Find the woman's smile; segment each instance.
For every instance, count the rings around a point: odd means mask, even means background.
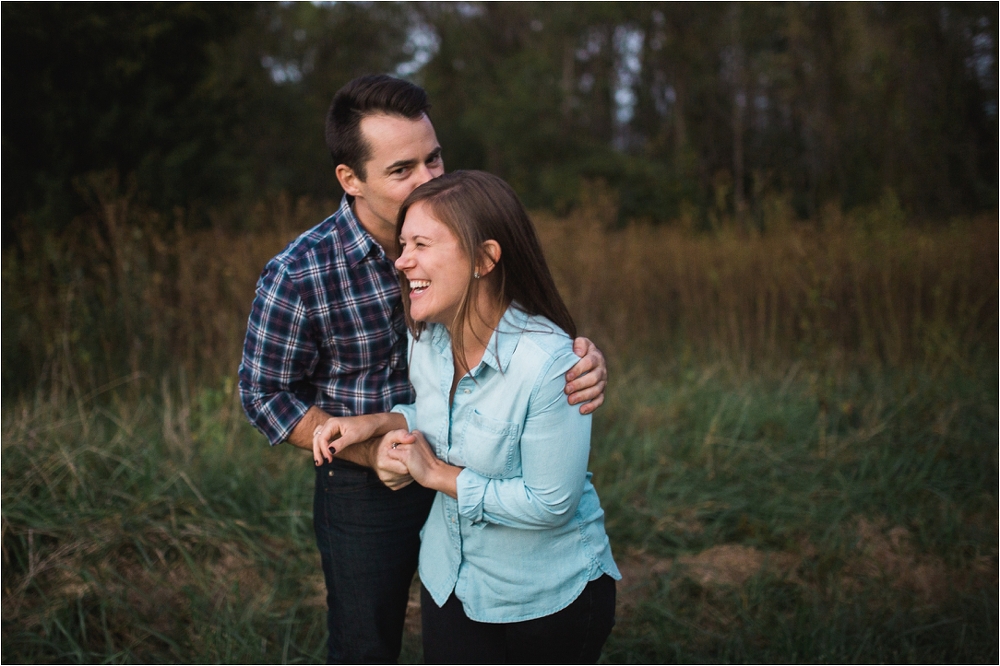
[[[401,253],[394,266],[404,274],[409,284],[410,310],[411,317],[417,321],[437,323],[451,326],[460,307],[471,279],[471,270],[470,262],[459,241],[450,228],[433,217],[429,209],[422,202],[414,205],[407,212],[400,236]]]

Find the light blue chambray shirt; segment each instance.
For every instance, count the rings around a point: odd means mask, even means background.
[[[410,378],[416,392],[416,403],[392,408],[405,417],[409,428],[421,431],[442,461],[465,468],[457,478],[457,501],[439,492],[421,534],[419,577],[439,607],[454,591],[471,620],[493,623],[517,622],[549,615],[565,608],[579,596],[588,582],[605,574],[620,580],[604,527],[604,514],[587,470],[591,419],[566,401],[564,374],[578,361],[568,336],[546,318],[530,316],[511,306],[493,334],[481,363],[458,383],[451,408],[448,401],[454,371],[449,335],[443,326],[430,324],[418,341],[410,340]]]

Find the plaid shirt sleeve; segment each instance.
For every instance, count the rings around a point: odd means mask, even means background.
[[[272,261],[261,275],[249,319],[239,375],[239,388],[244,411],[253,425],[265,435],[272,445],[285,441],[310,407],[298,396],[310,393],[308,379],[318,360],[318,350],[306,311],[297,288],[288,275],[286,267]]]

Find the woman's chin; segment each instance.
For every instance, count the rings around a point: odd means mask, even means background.
[[[410,312],[410,316],[415,322],[419,322],[425,325],[434,324],[450,325],[455,315],[455,308],[444,311],[436,308],[426,307],[421,303],[414,304],[411,300]]]
[[[435,323],[436,319],[432,313],[411,310],[410,317],[416,322],[423,324],[428,324]]]

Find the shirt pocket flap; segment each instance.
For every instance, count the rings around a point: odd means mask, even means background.
[[[521,424],[493,419],[482,414],[477,410],[473,410],[466,426],[463,439],[462,456],[465,466],[486,477],[496,478],[508,475],[518,467],[520,462],[519,447]]]

